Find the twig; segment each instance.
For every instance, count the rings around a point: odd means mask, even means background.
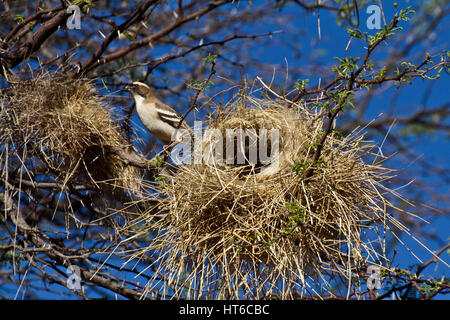
[[[204,91],[210,82],[211,78],[216,72],[215,68],[216,64],[215,61],[211,61],[211,67],[210,72],[205,82],[202,87],[198,89],[189,108],[183,115],[180,122],[179,121],[177,129],[179,129],[181,126],[184,120],[187,116],[193,109],[197,107],[197,101],[200,94],[200,93]]]
[[[205,47],[210,46],[218,45],[220,46],[237,39],[255,39],[259,37],[270,36],[280,33],[285,32],[282,30],[277,30],[279,31],[274,31],[261,34],[249,35],[235,35],[225,39],[216,41],[212,41],[197,45],[186,50],[178,54],[174,55],[167,56],[162,59],[158,62],[152,65],[148,69],[147,74],[150,73],[154,69],[163,64],[167,63],[167,62],[178,58],[183,57],[192,52]],[[152,62],[146,63],[151,64]]]
[[[317,162],[320,158],[327,136],[331,133],[332,129],[332,125],[334,120],[338,114],[342,111],[346,104],[344,100],[341,104],[335,107],[333,113],[330,112],[328,120],[324,134],[322,134],[320,141],[317,146],[316,151],[313,157],[313,164]],[[362,63],[360,67],[353,73],[351,75],[349,79],[345,90],[352,91],[356,80],[359,75],[366,67],[369,58],[374,49],[387,38],[386,34],[379,39],[368,47]],[[305,181],[308,181],[314,173],[314,165],[308,168],[304,173],[302,177]],[[396,27],[399,21],[397,16],[395,16],[393,22],[392,26]],[[417,67],[421,68],[422,64]],[[425,60],[428,61],[429,57]],[[321,90],[324,91],[323,87]]]
[[[204,91],[210,82],[212,76],[216,73],[215,68],[216,64],[214,60],[211,63],[211,67],[210,72],[206,80],[202,86],[202,87],[197,90],[192,101],[190,106],[186,112],[185,112],[181,118],[180,122],[178,124],[177,129],[179,129],[187,116],[193,109],[197,107],[197,101],[200,94],[200,93]],[[165,164],[170,154],[171,150],[173,146],[169,146],[171,147],[166,150],[164,150],[165,152],[163,160]]]

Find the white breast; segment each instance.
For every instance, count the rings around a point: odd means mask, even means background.
[[[160,119],[155,107],[154,103],[147,104],[143,104],[144,99],[139,96],[135,97],[136,106],[136,110],[141,121],[148,131],[158,139],[165,144],[170,143],[173,134],[176,129],[164,122]]]

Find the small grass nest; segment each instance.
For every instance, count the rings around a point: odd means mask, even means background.
[[[382,234],[387,222],[386,207],[391,205],[380,190],[386,191],[381,183],[388,178],[392,171],[382,166],[383,157],[372,153],[375,145],[364,140],[363,135],[356,131],[345,137],[334,130],[327,138],[319,161],[312,161],[324,128],[324,118],[304,106],[265,98],[260,100],[241,93],[208,120],[207,129],[216,129],[225,135],[226,129],[277,129],[279,133],[278,165],[275,170],[269,165],[250,164],[234,165],[214,161],[207,163],[181,165],[173,177],[160,185],[158,192],[150,195],[160,201],[156,215],[153,207],[143,218],[155,236],[150,245],[138,254],[151,254],[154,259],[155,276],[149,283],[148,292],[171,292],[176,296],[195,299],[253,299],[276,298],[291,299],[301,297],[334,294],[325,290],[336,276],[348,279],[349,270],[357,272],[362,265],[383,261],[383,240],[377,236],[377,231]],[[201,145],[204,151],[211,146],[212,140],[207,140]],[[305,173],[313,166],[313,175],[305,179]],[[160,281],[163,274],[166,281]]]
[[[124,165],[119,157],[106,151],[108,146],[122,146],[127,144],[116,122],[112,120],[109,112],[102,99],[93,87],[91,82],[84,80],[73,80],[44,72],[28,80],[11,81],[9,88],[3,90],[0,95],[1,103],[0,122],[3,126],[0,139],[2,143],[12,149],[23,148],[24,154],[23,163],[34,171],[40,162],[48,166],[47,178],[55,175],[63,186],[70,178],[78,183],[85,183],[99,189],[106,190],[121,188],[128,190],[136,190],[139,186],[138,172],[135,168]]]

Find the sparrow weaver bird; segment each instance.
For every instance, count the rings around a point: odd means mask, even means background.
[[[164,144],[167,145],[180,142],[182,137],[178,134],[177,129],[181,120],[176,111],[169,106],[160,101],[154,94],[151,88],[143,82],[134,82],[125,88],[134,98],[137,113],[142,123],[150,133]],[[183,122],[180,128],[192,132],[192,130],[183,120]]]

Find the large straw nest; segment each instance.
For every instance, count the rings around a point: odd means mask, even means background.
[[[44,72],[28,80],[11,81],[10,87],[1,91],[1,118],[2,130],[0,138],[2,143],[13,148],[23,148],[26,158],[22,159],[25,165],[29,165],[31,170],[39,168],[38,163],[44,163],[48,168],[47,176],[58,176],[59,183],[66,182],[71,179],[79,183],[84,183],[103,190],[113,190],[117,188],[129,190],[136,190],[139,185],[138,173],[136,169],[125,165],[118,156],[108,152],[107,147],[112,146],[120,147],[127,144],[117,123],[111,119],[111,115],[102,98],[93,87],[91,82],[84,80],[73,80]]]
[[[385,227],[387,199],[378,190],[391,171],[380,165],[382,158],[372,153],[374,145],[365,141],[363,136],[356,131],[344,138],[334,131],[327,138],[319,162],[312,162],[324,127],[323,118],[305,106],[267,99],[256,99],[240,93],[235,99],[209,119],[207,129],[216,129],[225,136],[226,129],[276,129],[279,133],[279,167],[254,165],[229,165],[220,163],[221,157],[209,163],[187,164],[180,167],[174,177],[161,184],[157,193],[150,195],[160,201],[157,215],[153,207],[144,218],[148,231],[157,232],[154,240],[136,256],[147,252],[156,260],[152,267],[157,271],[147,290],[169,290],[176,296],[192,298],[263,298],[272,297],[293,298],[297,293],[314,294],[318,287],[307,280],[319,279],[326,273],[344,276],[364,262],[380,261],[380,253],[376,248],[383,247],[382,240],[365,238],[369,232]],[[202,143],[203,152],[215,144],[213,139]],[[315,168],[308,180],[305,173],[311,167]],[[165,283],[160,281],[161,275],[165,275]]]

